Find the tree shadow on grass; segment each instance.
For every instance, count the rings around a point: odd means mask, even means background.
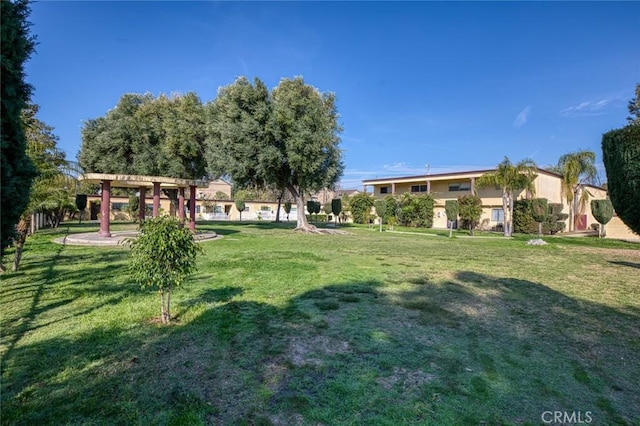
[[[626,266],[637,269],[640,269],[640,263],[631,262],[625,261],[608,261],[609,263],[619,265]]]
[[[598,424],[630,424],[640,416],[637,369],[638,361],[638,316],[605,306],[572,298],[535,282],[461,271],[451,281],[435,282],[417,274],[389,283],[367,280],[328,284],[295,296],[284,306],[232,299],[244,291],[238,287],[213,287],[187,302],[186,309],[201,309],[189,323],[165,327],[148,325],[141,327],[99,326],[84,334],[56,337],[18,346],[9,354],[2,382],[3,422],[15,424],[97,423],[210,424],[390,424],[539,424],[542,411],[590,411]]]

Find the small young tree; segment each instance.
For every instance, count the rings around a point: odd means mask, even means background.
[[[317,201],[313,200],[308,200],[307,203],[307,211],[308,211],[310,215],[315,214],[316,216],[316,223],[317,221],[317,215],[321,210],[321,203]]]
[[[139,217],[140,201],[139,197],[134,194],[133,194],[129,196],[128,210],[132,221],[137,221],[138,217]]]
[[[482,202],[480,197],[476,195],[466,195],[458,197],[459,215],[462,220],[464,226],[466,225],[469,230],[470,235],[474,236],[473,232],[482,214]]]
[[[533,219],[538,223],[538,235],[542,237],[542,226],[549,214],[548,200],[545,198],[536,198],[531,201],[531,210]]]
[[[164,325],[170,322],[170,299],[172,289],[183,284],[187,276],[196,270],[196,256],[202,251],[195,241],[192,233],[189,229],[180,227],[178,222],[175,218],[167,217],[158,217],[144,222],[139,236],[130,243],[131,249],[131,258],[129,266],[133,280],[144,288],[148,287],[157,288],[159,292],[161,301],[161,320]]]
[[[445,200],[445,210],[447,218],[450,231],[449,236],[450,239],[452,236],[453,223],[457,220],[458,214],[458,200]]]
[[[289,201],[286,201],[283,206],[284,210],[287,215],[287,223],[289,220],[289,215],[291,211],[292,205],[293,204]]]
[[[599,229],[599,238],[603,238],[606,234],[605,229],[605,225],[612,219],[614,212],[613,205],[609,199],[602,199],[598,200],[591,200],[591,210],[594,217],[598,222],[600,224]]]
[[[75,199],[75,205],[78,210],[79,214],[79,223],[81,223],[83,213],[87,206],[87,195],[85,194],[76,194]]]
[[[375,210],[377,215],[379,219],[380,228],[380,232],[382,232],[382,226],[385,215],[386,209],[386,202],[383,200],[376,200],[374,204]]]
[[[342,206],[341,199],[337,198],[338,199],[332,199],[331,204],[331,212],[333,213],[334,217],[334,225],[337,226],[337,219],[342,210]]]
[[[318,201],[314,201],[314,213],[316,216],[316,223],[318,220],[318,214],[321,212],[322,208],[322,204]]]
[[[235,204],[236,208],[239,212],[240,217],[240,221],[242,221],[242,213],[245,209],[246,206],[245,203],[244,199],[240,198],[238,198],[235,200]]]

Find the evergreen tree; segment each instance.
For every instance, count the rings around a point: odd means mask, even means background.
[[[2,210],[0,217],[0,235],[1,239],[0,250],[3,254],[15,234],[15,226],[28,205],[31,185],[36,175],[36,170],[26,151],[27,143],[22,124],[21,113],[26,108],[31,95],[32,88],[25,80],[24,65],[34,51],[35,37],[30,34],[30,23],[27,19],[30,13],[29,1],[25,0],[19,0],[12,2],[3,0],[0,8],[1,54],[0,87],[1,93],[0,97],[1,111],[0,115],[1,127],[0,189]]]

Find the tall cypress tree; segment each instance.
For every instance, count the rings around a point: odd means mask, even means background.
[[[0,4],[1,20],[0,24],[1,34],[1,94],[0,98],[1,108],[1,202],[2,206],[1,223],[1,252],[10,244],[15,231],[15,226],[28,203],[31,184],[36,174],[36,169],[26,153],[26,140],[21,121],[21,111],[26,107],[31,95],[32,87],[25,82],[24,65],[34,51],[35,37],[29,34],[30,24],[27,20],[30,12],[29,1],[19,0],[14,2],[4,1]]]

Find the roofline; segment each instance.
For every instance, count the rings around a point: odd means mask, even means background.
[[[376,185],[374,184],[398,180],[426,180],[430,178],[453,177],[464,175],[475,174],[481,175],[486,173],[495,171],[497,169],[485,169],[481,170],[475,170],[456,172],[434,174],[430,174],[410,176],[400,176],[374,179],[362,180],[363,185]],[[561,175],[539,167],[536,168],[538,172],[554,176],[561,178]]]

